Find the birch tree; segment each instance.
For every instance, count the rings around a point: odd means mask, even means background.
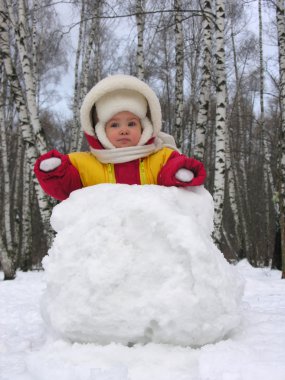
[[[36,89],[34,88],[35,82],[34,80],[35,76],[33,72],[33,67],[29,58],[29,50],[26,42],[28,33],[26,22],[27,18],[25,0],[19,0],[17,9],[18,11],[18,20],[15,19],[12,5],[12,1],[8,2],[8,8],[10,20],[15,27],[15,35],[17,46],[19,52],[20,62],[22,70],[25,89],[26,100],[30,122],[32,126],[37,145],[37,149],[41,155],[47,151],[46,142],[43,130],[40,124],[36,96]]]
[[[38,58],[37,52],[38,40],[38,36],[37,25],[38,21],[37,16],[37,10],[39,6],[39,4],[37,0],[33,0],[32,24],[32,44],[31,42],[32,50],[32,57],[33,79],[33,90],[37,101],[39,98],[39,84],[38,86],[39,81]],[[38,103],[36,100],[37,106],[37,115],[39,111]]]
[[[87,93],[89,88],[88,87],[88,77],[90,72],[91,62],[92,51],[96,40],[96,34],[99,34],[99,26],[100,20],[99,16],[101,11],[101,6],[102,0],[96,0],[95,4],[91,3],[91,11],[92,16],[90,28],[88,35],[87,43],[84,56],[82,62],[82,80],[80,88],[81,89],[80,94],[80,103],[79,108],[82,103],[83,99]],[[83,134],[80,129],[78,132],[78,138],[77,149],[81,149],[83,137]],[[99,80],[99,78],[94,78],[96,83],[96,79]]]
[[[182,143],[183,133],[183,101],[183,91],[184,69],[184,45],[183,41],[182,18],[182,7],[181,0],[174,0],[175,22],[175,64],[176,68],[175,79],[175,113],[174,134],[176,142],[178,147],[181,147]]]
[[[225,59],[224,36],[224,21],[225,17],[224,0],[216,0],[216,84],[216,134],[215,145],[216,143],[215,164],[214,195],[213,193],[215,210],[214,223],[214,237],[217,243],[221,241],[221,231],[224,203],[225,181],[225,175],[226,163],[225,156],[226,122],[226,82]]]
[[[184,106],[184,124],[183,133],[184,131],[182,150],[186,155],[193,155],[193,151],[195,142],[195,136],[198,108],[197,100],[199,97],[201,82],[201,70],[203,55],[203,32],[202,25],[200,17],[187,17],[187,13],[186,15],[187,19],[183,22],[184,52],[184,75],[186,86],[185,85]],[[199,1],[195,1],[192,6],[194,10],[199,7]]]
[[[42,139],[43,133],[35,127],[35,131],[29,117],[29,112],[26,101],[25,92],[22,88],[18,75],[12,61],[9,43],[8,26],[8,16],[5,7],[4,1],[0,0],[0,24],[2,25],[2,29],[0,37],[0,48],[1,58],[3,61],[6,75],[10,85],[14,98],[19,117],[23,139],[27,150],[27,161],[32,174],[40,212],[44,228],[44,234],[48,240],[51,239],[51,234],[49,222],[51,208],[47,198],[33,173],[33,167],[40,151],[44,152],[43,148],[45,144]],[[36,134],[38,138],[36,140]]]
[[[13,169],[12,178],[12,201],[13,213],[12,211],[13,219],[13,240],[15,248],[16,248],[17,256],[20,256],[21,252],[22,230],[22,197],[23,193],[22,188],[22,181],[21,181],[23,169],[23,156],[24,146],[20,128],[17,126],[17,132],[14,138],[16,140],[15,149],[15,154],[12,153],[15,160],[15,164]],[[13,114],[16,108],[13,105]],[[27,166],[27,171],[30,168]],[[11,147],[10,150],[11,153]]]
[[[96,0],[96,2],[91,5],[90,10],[92,15],[90,28],[87,34],[88,36],[85,51],[82,62],[82,76],[81,97],[81,103],[88,90],[88,76],[90,71],[91,63],[91,55],[95,40],[96,32],[98,32],[99,15],[100,15],[101,0]]]
[[[81,8],[80,17],[79,30],[77,46],[75,63],[74,76],[74,84],[73,103],[72,107],[73,113],[73,120],[71,138],[71,144],[70,151],[76,151],[78,146],[78,136],[80,129],[79,105],[80,101],[80,68],[81,70],[80,61],[81,54],[83,47],[83,38],[84,26],[85,4],[85,0],[81,0]]]
[[[260,66],[259,70],[260,74],[260,121],[259,121],[261,133],[261,149],[263,160],[263,188],[264,196],[266,232],[267,250],[266,248],[267,265],[269,265],[269,245],[268,247],[269,238],[270,232],[269,234],[270,219],[269,210],[270,194],[269,187],[271,187],[271,195],[273,192],[273,179],[271,169],[269,164],[270,162],[270,156],[267,142],[267,138],[265,137],[264,106],[264,70],[263,47],[263,31],[262,8],[262,4],[261,0],[259,0],[258,3],[259,27],[259,58]]]
[[[136,59],[137,77],[142,80],[144,79],[144,39],[145,17],[145,13],[144,15],[145,7],[145,0],[136,0],[136,17],[137,35],[137,39],[138,41],[137,46]]]
[[[277,29],[278,36],[279,58],[280,86],[280,99],[281,121],[281,130],[279,142],[280,161],[279,174],[279,202],[280,220],[281,240],[282,262],[282,278],[285,279],[285,16],[284,1],[280,0],[276,0],[276,7]]]
[[[225,158],[226,156],[226,165],[228,177],[228,186],[229,200],[234,220],[235,228],[235,235],[239,246],[241,246],[240,237],[240,225],[238,215],[238,208],[236,191],[235,182],[234,170],[231,153],[233,152],[230,146],[230,142],[229,131],[227,130],[225,143],[226,153]],[[236,251],[233,249],[228,236],[227,229],[223,225],[223,233],[229,246],[232,252]]]
[[[239,129],[240,131],[240,124],[242,123],[241,112],[241,105],[240,90],[239,75],[237,65],[237,59],[233,27],[231,23],[231,38],[233,51],[234,67],[235,71],[236,91],[236,95],[235,97],[237,101],[237,120]],[[246,228],[241,228],[245,226],[244,225],[245,219],[239,217],[238,207],[236,207],[236,202],[235,202],[232,207],[233,214],[235,222],[235,232],[238,237],[238,243],[240,248],[242,245],[241,240],[239,237]],[[240,202],[239,203],[241,207],[241,201],[238,194],[240,189],[239,177],[236,173],[236,166],[234,163],[234,158],[232,161],[233,155],[233,149],[230,149],[231,153],[230,158],[232,164],[231,168],[231,172],[234,185],[235,192],[234,196],[236,201],[239,198]],[[242,210],[242,207],[239,208]],[[237,135],[239,136],[239,132]],[[230,128],[229,133],[230,135]],[[241,218],[241,223],[240,221]]]
[[[15,253],[13,249],[12,230],[11,216],[10,212],[11,208],[11,188],[9,170],[8,156],[6,127],[4,112],[5,106],[3,90],[3,80],[2,65],[1,67],[0,78],[0,82],[2,89],[0,92],[0,131],[1,153],[2,168],[3,172],[4,186],[4,204],[3,208],[4,228],[2,235],[0,237],[0,262],[4,272],[4,280],[14,279],[16,273],[15,266],[13,259]]]
[[[72,134],[71,151],[81,150],[83,135],[79,126],[79,110],[83,100],[89,89],[90,84],[89,81],[92,65],[92,61],[96,61],[95,65],[96,69],[92,74],[92,82],[95,83],[100,79],[100,66],[99,62],[101,57],[94,55],[94,51],[100,51],[98,46],[100,43],[100,16],[103,4],[102,0],[97,0],[88,4],[83,0],[81,10],[81,17],[76,57],[75,70],[75,90],[73,104],[74,121]],[[91,19],[85,16],[86,13],[91,14]],[[81,59],[81,65],[80,62],[80,57]]]
[[[204,157],[205,143],[205,137],[207,128],[209,105],[211,89],[211,69],[212,47],[212,2],[209,0],[204,0],[202,4],[202,17],[203,39],[203,56],[202,77],[200,93],[199,100],[199,107],[196,125],[195,138],[194,154],[196,158],[203,161]]]
[[[31,267],[32,256],[31,251],[32,253],[31,222],[31,204],[30,200],[31,196],[31,174],[27,164],[27,156],[26,151],[24,156],[23,185],[23,195],[22,218],[22,241],[20,255],[20,266],[22,270],[26,270]]]
[[[236,115],[235,125],[233,120],[229,123],[230,151],[230,156],[234,185],[235,196],[237,208],[233,205],[232,209],[235,222],[235,229],[239,250],[246,256],[252,248],[250,241],[248,224],[252,225],[249,213],[248,185],[246,169],[246,159],[244,142],[247,138],[244,139],[240,136],[246,135],[245,126],[242,108],[242,93],[241,89],[243,81],[243,74],[250,50],[254,52],[249,40],[249,46],[241,46],[239,51],[237,51],[235,40],[236,31],[234,29],[234,22],[237,17],[239,18],[242,11],[242,9],[237,9],[238,7],[235,3],[230,5],[231,21],[230,30],[230,34],[232,46],[233,62],[234,66],[235,90],[233,105],[234,111]],[[238,56],[245,56],[245,60],[243,63],[240,75],[238,68]],[[239,154],[233,153],[239,151]]]
[[[173,67],[172,55],[171,53],[173,49],[172,40],[164,28],[159,34],[159,38],[161,42],[160,46],[162,50],[161,54],[162,58],[162,61],[160,65],[161,70],[160,74],[160,78],[162,83],[162,100],[161,102],[162,112],[165,118],[164,131],[172,135],[174,130],[172,121],[174,112],[172,99],[173,97],[173,90],[171,74]]]

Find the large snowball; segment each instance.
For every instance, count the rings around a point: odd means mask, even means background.
[[[119,342],[124,344],[153,342],[197,346],[223,339],[239,324],[239,305],[243,288],[234,268],[228,264],[211,240],[213,213],[213,205],[211,195],[202,187],[189,190],[156,186],[98,185],[73,192],[69,199],[56,206],[52,214],[51,223],[57,234],[48,256],[44,259],[47,281],[47,287],[43,302],[43,313],[51,328],[62,337],[79,342],[95,342],[101,344]]]

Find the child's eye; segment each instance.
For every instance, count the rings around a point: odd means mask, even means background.
[[[116,128],[120,125],[119,124],[114,122],[115,123],[111,123],[110,126],[112,128]]]
[[[128,123],[128,126],[132,127],[136,126],[136,122],[134,121],[132,121]]]

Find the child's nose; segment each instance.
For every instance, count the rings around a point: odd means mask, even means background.
[[[120,133],[123,134],[128,134],[129,132],[128,125],[126,124],[122,124],[120,129]]]

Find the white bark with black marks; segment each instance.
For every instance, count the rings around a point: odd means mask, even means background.
[[[21,229],[22,201],[23,192],[22,187],[22,178],[23,158],[23,154],[24,146],[20,126],[17,129],[17,146],[14,158],[15,160],[15,167],[13,173],[12,186],[13,184],[12,193],[13,215],[13,242],[19,255],[21,243]]]
[[[32,127],[28,114],[27,106],[25,100],[24,90],[22,88],[16,71],[11,58],[8,31],[8,16],[4,1],[0,0],[0,23],[2,27],[0,38],[0,50],[6,74],[14,99],[16,108],[19,115],[19,119],[24,143],[27,151],[27,162],[32,176],[40,212],[44,228],[44,233],[47,238],[48,242],[50,242],[52,237],[51,228],[49,223],[51,211],[51,207],[47,197],[43,191],[39,183],[35,177],[33,169],[35,162],[39,155],[39,152],[43,147],[40,141],[35,139],[34,129]]]
[[[3,213],[4,225],[3,234],[0,238],[1,239],[0,252],[0,262],[4,272],[5,279],[11,279],[15,277],[15,269],[13,261],[13,254],[14,256],[13,247],[12,235],[11,216],[10,212],[11,208],[11,192],[8,156],[7,141],[6,126],[4,114],[5,105],[2,90],[0,93],[0,132],[1,154],[1,158],[3,174],[4,183],[3,184],[4,191],[3,198]],[[0,83],[2,88],[3,84],[2,77]],[[3,235],[5,239],[5,244],[2,238]]]
[[[83,99],[88,91],[88,76],[90,71],[91,59],[92,48],[93,48],[95,40],[95,36],[97,29],[99,21],[100,7],[101,0],[97,0],[96,3],[92,4],[92,15],[90,28],[88,34],[87,44],[84,55],[82,65],[83,74],[81,92],[81,102]]]
[[[145,10],[145,0],[136,0],[136,18],[137,36],[137,40],[138,40],[137,44],[136,59],[137,77],[142,80],[144,79],[144,36],[145,20],[145,16],[144,12]]]
[[[184,80],[184,44],[182,24],[182,5],[181,0],[174,0],[175,20],[175,66],[176,70],[175,77],[175,116],[174,131],[174,135],[178,148],[182,146],[183,132],[183,122],[184,100],[183,82]]]
[[[226,156],[225,154],[226,132],[226,82],[225,59],[224,34],[224,29],[225,11],[224,0],[216,0],[216,84],[216,129],[215,140],[216,144],[215,159],[215,168],[214,191],[213,195],[214,199],[215,216],[214,217],[214,238],[218,244],[221,240],[221,228],[222,224],[224,203],[225,185]]]
[[[277,28],[278,36],[279,58],[280,86],[280,96],[281,118],[281,127],[279,143],[280,160],[279,177],[280,182],[279,195],[280,222],[281,236],[282,265],[282,278],[285,278],[285,16],[284,1],[280,0],[276,0],[276,7]]]
[[[196,125],[195,138],[194,154],[197,159],[203,160],[204,156],[205,144],[205,138],[207,130],[209,107],[210,96],[211,90],[211,68],[212,46],[212,27],[213,23],[212,8],[212,0],[203,0],[202,11],[203,42],[204,46],[203,51],[203,56],[202,77],[200,94],[199,99],[199,107]]]
[[[259,55],[260,69],[259,67],[260,75],[260,118],[261,142],[261,149],[263,160],[263,187],[265,212],[266,228],[266,241],[269,242],[270,230],[270,209],[269,211],[270,193],[274,193],[273,177],[270,164],[271,159],[270,155],[269,150],[265,128],[264,105],[264,70],[263,47],[263,31],[262,8],[262,1],[260,0],[258,2],[259,28]],[[272,253],[269,251],[269,247],[267,244],[267,260],[269,263],[269,257]]]
[[[234,173],[234,169],[231,158],[231,153],[229,137],[229,131],[226,131],[226,165],[228,177],[228,192],[229,200],[233,216],[234,222],[235,233],[237,241],[239,246],[241,245],[240,238],[240,225],[238,215],[239,215],[237,201],[237,197],[235,183]]]
[[[34,0],[33,2],[32,17],[32,62],[33,84],[33,88],[35,95],[37,106],[37,110],[39,113],[39,106],[38,102],[39,98],[39,78],[38,57],[37,51],[38,47],[38,32],[37,28],[38,18],[38,11],[39,5],[38,0]]]
[[[73,120],[71,136],[71,145],[70,149],[72,152],[78,150],[78,138],[80,133],[82,133],[80,129],[80,118],[79,114],[81,98],[80,100],[80,75],[79,75],[81,67],[80,64],[80,59],[82,51],[83,43],[84,18],[85,12],[85,0],[82,0],[81,11],[79,30],[77,49],[76,54],[74,74],[74,86],[73,103],[72,107],[73,111]]]
[[[89,89],[88,86],[88,79],[90,72],[92,52],[95,48],[96,42],[96,37],[99,33],[100,25],[100,16],[102,4],[102,0],[96,0],[96,2],[91,5],[92,12],[92,16],[90,28],[88,35],[87,45],[84,52],[82,64],[83,75],[81,84],[80,89],[80,103],[79,108],[81,105],[83,100]],[[82,145],[83,138],[83,134],[80,129],[78,132],[77,145],[77,149],[80,150]],[[96,56],[94,60],[96,61]],[[95,80],[98,78],[94,78]]]
[[[26,21],[27,17],[24,0],[19,0],[18,5],[18,20],[16,21],[15,19],[11,2],[8,3],[8,10],[11,21],[15,27],[15,37],[19,54],[20,60],[23,76],[28,113],[29,118],[31,123],[36,141],[37,148],[40,154],[46,153],[47,149],[46,142],[43,130],[40,124],[37,104],[36,97],[36,91],[34,87],[34,79],[33,68],[31,62],[29,58],[30,53],[27,46],[26,41],[28,35],[28,31],[26,29]]]
[[[31,203],[30,199],[31,187],[31,175],[27,163],[27,155],[25,151],[24,161],[23,180],[23,195],[22,218],[22,234],[21,257],[20,259],[21,263],[21,267],[24,269],[28,268],[31,261],[32,244],[31,225]]]

